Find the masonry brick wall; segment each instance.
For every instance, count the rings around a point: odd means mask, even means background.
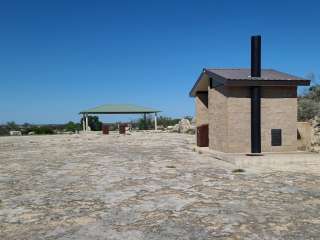
[[[251,106],[250,89],[247,87],[228,87],[228,99],[227,103],[228,115],[228,152],[251,152]]]
[[[220,86],[209,90],[209,146],[212,149],[219,151],[235,153],[238,152],[251,152],[251,110],[250,87],[228,87]],[[297,108],[296,87],[261,87],[261,136],[262,152],[268,152],[295,151],[297,148]],[[271,146],[271,129],[282,129],[282,146]]]
[[[227,114],[227,97],[226,89],[222,87],[217,87],[209,90],[209,102],[208,100],[209,106],[209,148],[219,151],[226,152],[228,151],[228,136],[227,131],[228,127]]]
[[[197,93],[196,97],[195,97],[196,115],[196,126],[198,126],[209,123],[208,108],[208,94],[207,92],[203,92],[201,93]]]
[[[297,87],[263,87],[261,90],[261,136],[262,152],[270,152],[293,151],[297,150]],[[281,129],[282,133],[282,146],[271,146],[271,129]]]

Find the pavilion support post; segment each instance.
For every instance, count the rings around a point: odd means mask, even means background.
[[[86,121],[86,131],[89,131],[88,116],[88,114],[86,114],[86,119],[85,117]]]
[[[157,113],[155,113],[154,120],[154,127],[156,131],[157,129]]]
[[[144,130],[147,130],[147,124],[146,113],[144,113]]]
[[[83,131],[86,131],[86,127],[85,118],[85,114],[83,114],[82,123]]]

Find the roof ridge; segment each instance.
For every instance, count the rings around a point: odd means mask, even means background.
[[[226,68],[228,67],[224,68],[223,67],[221,68],[215,68],[207,67],[204,69],[211,70],[249,70],[252,68],[248,67],[238,67],[240,68],[235,67],[231,68]],[[279,71],[272,68],[261,68],[261,70],[271,70],[276,71],[280,72]]]
[[[230,70],[235,69],[236,70],[243,69],[247,69],[249,68],[241,67],[230,67],[232,68],[226,67],[207,67],[204,69],[210,69],[221,70],[219,69],[224,70],[229,69]]]
[[[138,106],[140,105],[125,103],[108,103],[99,105],[100,106],[112,105],[114,106],[123,105],[127,105]]]
[[[99,114],[100,112],[101,114],[108,113],[153,113],[160,112],[159,110],[149,107],[142,106],[133,104],[103,104],[105,105],[100,105],[80,112],[80,114],[85,113]]]

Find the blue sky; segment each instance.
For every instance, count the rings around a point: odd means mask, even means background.
[[[0,45],[0,124],[9,121],[39,123],[62,123],[72,120],[78,122],[80,110],[107,103],[130,103],[161,109],[163,115],[177,117],[194,114],[194,104],[188,93],[203,67],[248,67],[250,63],[250,35],[262,34],[262,68],[272,68],[302,76],[312,72],[319,76],[320,42],[319,17],[320,1],[314,1],[195,1],[114,1],[73,0],[39,1],[21,1],[0,1],[1,30]],[[119,117],[103,117],[104,121],[116,121]],[[128,116],[119,120],[136,117]]]

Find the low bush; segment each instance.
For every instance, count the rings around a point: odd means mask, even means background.
[[[82,128],[80,123],[75,123],[71,121],[69,122],[64,126],[64,130],[69,132],[73,132],[80,131]]]
[[[56,133],[53,131],[55,130],[48,126],[41,126],[39,127],[33,127],[29,129],[31,130],[27,132],[33,132],[37,135],[53,134]]]
[[[240,169],[235,169],[231,172],[236,173],[241,173],[245,172],[245,170],[243,169],[238,168]]]
[[[298,120],[301,121],[306,121],[315,118],[316,116],[320,116],[320,85],[314,85],[309,88],[308,91],[298,98]]]

